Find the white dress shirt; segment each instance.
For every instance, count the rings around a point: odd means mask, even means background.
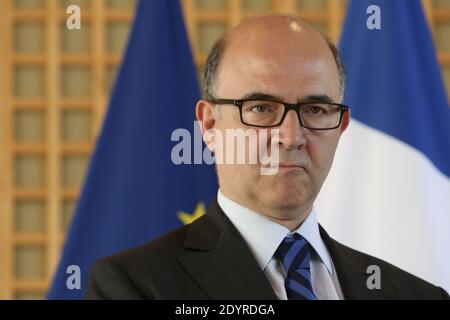
[[[219,189],[218,194],[218,204],[243,237],[256,259],[258,263],[272,287],[277,297],[281,300],[287,300],[287,296],[284,284],[286,275],[282,263],[274,257],[274,253],[285,237],[293,233],[298,233],[309,243],[313,250],[311,250],[311,274],[313,290],[319,300],[339,300],[344,299],[335,269],[329,253],[320,235],[317,217],[314,208],[310,213],[304,222],[296,230],[292,232],[287,228],[271,220],[263,215],[244,207],[225,196]]]

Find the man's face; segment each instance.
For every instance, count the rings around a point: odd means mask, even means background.
[[[251,94],[262,94],[275,97],[285,102],[292,103],[309,100],[313,97],[327,96],[334,102],[340,102],[339,74],[333,57],[325,42],[316,34],[303,29],[303,33],[269,30],[265,34],[245,33],[233,36],[221,63],[215,94],[216,98],[241,99]],[[261,175],[261,164],[218,164],[217,168],[221,190],[234,200],[252,209],[270,216],[272,212],[293,212],[297,209],[310,209],[330,169],[340,135],[348,124],[348,113],[341,128],[330,130],[312,130],[301,127],[296,113],[290,110],[279,128],[279,155],[280,167],[275,175]],[[225,137],[225,129],[245,129],[252,128],[241,123],[238,107],[230,105],[221,105],[219,110],[220,116],[215,118],[215,128],[221,131]],[[269,130],[269,136],[262,142],[269,150],[272,138]]]

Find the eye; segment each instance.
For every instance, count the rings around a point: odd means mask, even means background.
[[[252,112],[257,113],[268,113],[266,112],[270,111],[269,107],[265,105],[259,104],[254,106],[251,109]]]
[[[312,115],[320,115],[324,113],[326,113],[326,111],[323,107],[316,105],[308,105],[304,110],[305,113],[308,113]]]
[[[320,114],[323,110],[322,108],[315,106],[311,106],[310,109],[311,113],[314,114]]]

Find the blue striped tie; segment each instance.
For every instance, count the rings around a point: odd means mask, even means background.
[[[310,266],[310,250],[309,243],[299,234],[295,233],[294,235],[285,237],[275,253],[275,257],[280,259],[286,272],[285,286],[288,299],[291,300],[317,300],[317,298],[313,291],[312,286]]]

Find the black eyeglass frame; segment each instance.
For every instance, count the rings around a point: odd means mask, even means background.
[[[331,130],[339,128],[341,124],[344,113],[351,109],[346,105],[337,103],[333,103],[320,101],[309,101],[298,103],[291,104],[276,100],[272,99],[259,99],[251,98],[249,99],[212,99],[208,100],[209,103],[221,105],[232,105],[238,107],[240,112],[240,118],[242,123],[248,126],[263,128],[271,128],[279,126],[282,124],[287,114],[290,110],[294,110],[298,117],[300,125],[305,128],[312,130]],[[281,118],[279,123],[269,126],[264,126],[251,124],[247,123],[243,120],[242,109],[243,104],[248,101],[267,101],[279,103],[284,105],[284,112]],[[328,128],[313,128],[309,127],[304,124],[300,115],[299,111],[302,105],[312,104],[314,103],[318,103],[338,106],[340,110],[340,115],[338,124],[334,127]]]

